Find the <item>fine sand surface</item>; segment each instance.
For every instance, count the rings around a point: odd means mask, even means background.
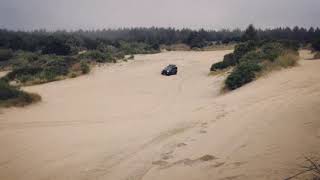
[[[207,76],[211,63],[221,60],[223,55],[231,51],[212,51],[210,52],[166,52],[161,54],[136,56],[136,60],[97,68],[87,76],[26,88],[26,90],[39,93],[43,98],[43,102],[24,108],[1,109],[0,118],[0,180],[7,180],[80,180],[84,179],[121,180],[232,180],[283,179],[299,171],[299,166],[305,163],[304,156],[317,157],[320,146],[320,61],[300,61],[300,65],[290,69],[274,72],[236,91],[221,95],[220,90],[225,76]],[[160,75],[161,68],[170,63],[178,64],[179,70],[178,76],[166,77]]]

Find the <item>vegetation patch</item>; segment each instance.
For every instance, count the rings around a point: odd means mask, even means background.
[[[11,84],[13,82],[18,85],[31,85],[44,83],[69,78],[73,78],[83,74],[88,74],[92,65],[99,63],[115,63],[120,59],[124,59],[126,55],[131,55],[128,59],[134,59],[133,54],[142,54],[159,52],[159,46],[156,42],[151,44],[143,42],[129,42],[121,40],[114,41],[110,41],[96,37],[92,38],[85,37],[82,35],[77,36],[66,33],[48,33],[44,32],[36,35],[27,33],[22,33],[21,35],[17,32],[8,32],[0,30],[0,38],[5,37],[1,43],[0,41],[0,69],[11,71],[9,74],[1,79]],[[25,36],[34,41],[24,40]],[[13,41],[17,39],[23,39],[23,42],[19,41]],[[13,39],[7,41],[6,36]]]
[[[316,51],[320,51],[320,38],[318,37],[317,39],[313,40],[312,45],[313,50]]]
[[[172,51],[190,51],[191,49],[189,45],[182,43],[176,43],[178,44],[165,45],[161,45],[160,48],[161,50]]]
[[[103,63],[110,62],[108,63],[115,62],[116,62],[116,60],[110,53],[98,51],[99,50],[91,50],[93,51],[88,51],[84,53],[79,55],[78,57],[82,60],[95,61],[99,63]]]
[[[201,48],[205,51],[213,51],[228,50],[233,50],[235,48],[236,44],[234,43],[230,43],[224,44],[220,43],[216,43],[216,44],[209,45],[203,48]]]
[[[225,82],[225,85],[229,88],[227,89],[233,90],[238,88],[250,82],[255,78],[255,74],[260,71],[261,71],[262,67],[257,63],[253,62],[243,62],[237,66],[227,78]]]
[[[18,63],[12,63],[13,67],[12,71],[1,79],[8,82],[14,81],[19,84],[24,85],[28,85],[44,83],[62,79],[68,75],[71,71],[71,67],[76,63],[77,63],[77,59],[71,57],[67,57],[52,55],[39,55],[31,54],[33,55],[24,56],[25,54],[22,57],[23,59],[16,62]],[[18,59],[22,58],[19,55]],[[16,61],[16,59],[11,60]]]
[[[320,59],[320,52],[316,52],[314,56],[314,59]]]
[[[231,66],[235,66],[237,63],[233,53],[231,53],[226,55],[225,54],[223,61],[216,63],[211,66],[210,71],[214,71],[221,70],[225,69]]]
[[[275,64],[278,66],[285,68],[291,67],[297,65],[298,59],[299,61],[299,56],[297,52],[293,51],[287,51],[282,54],[283,55],[278,56],[275,60]]]
[[[7,107],[16,106],[20,107],[24,106],[37,102],[41,100],[41,98],[39,95],[31,93],[28,93],[20,90],[16,87],[14,87],[8,84],[7,82],[0,80],[0,107]]]
[[[85,62],[81,62],[80,67],[82,74],[88,74],[90,71],[90,66]]]
[[[233,53],[225,55],[223,61],[214,64],[210,67],[211,72],[216,72],[231,67],[235,67],[227,78],[225,82],[225,89],[233,90],[238,88],[254,80],[261,73],[270,71],[275,69],[292,67],[296,65],[299,58],[297,50],[299,49],[299,44],[293,41],[258,40],[257,31],[254,32],[253,26],[249,26],[249,28],[245,32],[243,39],[247,40],[246,41],[235,46],[235,49]]]
[[[286,68],[291,67],[296,65],[299,59],[298,52],[290,49],[285,48],[285,47],[278,43],[268,43],[264,45],[245,54],[238,62],[235,69],[231,73],[227,78],[225,82],[226,87],[230,90],[236,89],[252,81],[261,73],[271,71],[275,69]]]
[[[0,61],[6,61],[12,58],[13,56],[13,51],[10,49],[0,49]]]

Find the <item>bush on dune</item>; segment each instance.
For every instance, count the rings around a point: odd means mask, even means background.
[[[23,65],[18,66],[15,68],[3,78],[5,80],[10,82],[11,81],[16,81],[23,84],[36,84],[48,82],[58,80],[60,77],[67,76],[70,72],[71,67],[77,62],[77,60],[71,57],[51,56],[46,56],[48,55],[44,56],[38,57],[38,59],[26,65],[21,66]]]
[[[312,48],[315,53],[314,55],[314,59],[320,59],[320,38],[317,39],[312,42]]]
[[[88,74],[90,72],[90,68],[88,64],[85,62],[81,62],[80,66],[82,74]]]
[[[233,90],[238,88],[242,86],[247,83],[251,82],[255,77],[256,75],[254,74],[260,71],[261,71],[261,67],[259,64],[252,62],[244,62],[240,64],[239,64],[228,77],[225,82],[226,85],[228,89]]]
[[[67,75],[69,71],[70,63],[69,64],[68,60],[62,59],[58,59],[60,60],[54,60],[47,63],[43,68],[43,72],[46,74],[51,74],[53,78],[57,76],[63,76]],[[50,78],[45,76],[46,79],[52,79],[50,76]]]
[[[226,78],[225,84],[228,89],[233,90],[238,88],[254,80],[259,72],[264,72],[269,71],[274,69],[291,67],[296,65],[299,59],[298,53],[296,51],[288,50],[284,51],[280,45],[270,44],[265,47],[269,47],[264,50],[258,49],[260,50],[249,52],[240,59],[240,64],[237,65],[230,75]],[[273,48],[277,46],[279,48]]]
[[[234,53],[229,54],[225,56],[222,62],[215,63],[211,67],[211,71],[214,71],[227,68],[231,66],[236,66],[231,73],[227,78],[225,82],[226,88],[233,90],[238,88],[254,80],[259,73],[264,72],[278,68],[284,68],[291,67],[296,65],[299,58],[298,53],[299,44],[293,41],[273,41],[267,40],[259,41],[251,26],[251,30],[246,31],[246,38],[248,41],[239,44],[235,46]]]
[[[223,61],[216,63],[211,66],[210,71],[215,71],[224,69],[229,67],[232,66],[236,65],[237,62],[236,61],[234,57],[234,54],[232,53],[225,55]]]
[[[114,62],[115,60],[110,53],[106,53],[96,50],[91,50],[93,51],[88,51],[80,55],[79,56],[80,59],[94,61],[101,63],[110,62]]]
[[[24,106],[32,103],[37,102],[41,100],[41,98],[39,95],[31,93],[27,93],[18,89],[18,88],[11,86],[6,82],[1,80],[0,81],[0,106],[10,107],[11,106]]]
[[[218,62],[214,64],[213,63],[210,69],[210,71],[216,71],[225,69],[229,67],[229,65],[223,61],[219,62]]]
[[[264,58],[264,54],[260,51],[258,51],[254,50],[256,51],[251,51],[244,55],[239,61],[239,63],[249,62],[260,63]]]
[[[2,62],[1,65],[3,68],[10,69],[15,69],[26,66],[34,66],[38,64],[40,62],[39,57],[41,57],[41,55],[37,53],[28,52],[22,51],[19,50],[19,51],[14,52],[12,56],[9,60],[5,61]]]
[[[300,43],[298,41],[292,40],[279,40],[278,42],[282,44],[285,49],[288,49],[294,51],[298,51],[300,47]]]
[[[258,44],[253,41],[249,41],[247,42],[241,43],[235,46],[235,48],[234,52],[229,54],[225,55],[223,60],[224,61],[213,64],[210,69],[212,71],[220,70],[233,66],[237,65],[240,61],[241,58],[249,52],[255,50]]]
[[[320,38],[317,39],[312,42],[312,47],[314,51],[320,51]]]
[[[272,61],[273,61],[279,56],[280,56],[284,49],[283,45],[279,43],[275,42],[276,43],[268,43],[264,44],[261,48],[261,56],[263,57],[259,57],[265,59]]]
[[[11,86],[7,83],[3,81],[0,81],[0,100],[6,100],[18,97],[20,93],[21,92],[17,89]]]
[[[28,66],[16,69],[15,69],[6,75],[3,79],[5,79],[7,81],[11,81],[16,80],[20,81],[24,83],[25,82],[33,79],[33,77],[39,75],[43,70],[43,69],[39,67],[35,67]]]
[[[249,41],[247,42],[241,43],[237,45],[236,46],[234,52],[234,57],[237,63],[238,63],[241,58],[247,53],[256,49],[257,47],[257,42],[253,41]]]
[[[14,57],[10,59],[8,63],[3,66],[8,66],[13,70],[2,79],[9,82],[14,81],[23,85],[28,85],[39,84],[53,81],[63,79],[67,77],[75,77],[82,74],[86,74],[90,72],[89,64],[92,62],[105,63],[112,63],[116,62],[116,59],[119,58],[124,57],[124,54],[115,50],[113,55],[108,52],[102,52],[97,50],[93,50],[74,56],[60,56],[49,54],[44,54],[46,55],[36,53],[20,51],[15,52]],[[78,64],[78,68],[73,68]],[[106,50],[108,51],[108,47]]]

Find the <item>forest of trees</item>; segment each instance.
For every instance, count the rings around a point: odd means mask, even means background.
[[[0,30],[0,48],[15,50],[33,51],[32,52],[40,51],[45,54],[67,55],[85,49],[96,49],[102,46],[110,45],[119,48],[122,41],[129,43],[144,43],[153,49],[158,49],[161,44],[169,45],[179,43],[184,43],[192,47],[201,48],[213,42],[224,43],[244,41],[241,37],[244,32],[238,29],[234,30],[222,30],[218,31],[210,30],[198,30],[165,28],[132,28],[130,29],[126,29],[85,31],[81,30],[72,32],[64,31],[48,32],[44,30],[39,30],[30,32],[14,31],[6,30],[4,29]],[[320,28],[308,28],[295,27],[293,28],[279,28],[262,30],[258,30],[258,38],[265,39],[278,39],[298,41],[302,43],[310,43],[315,40],[320,38]]]

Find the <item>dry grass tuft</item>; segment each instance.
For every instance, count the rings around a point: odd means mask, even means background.
[[[285,68],[292,67],[296,65],[297,65],[298,59],[299,61],[299,57],[298,53],[292,51],[288,51],[286,52],[282,55],[277,58],[274,63],[279,66]]]
[[[268,60],[263,61],[261,64],[263,68],[263,69],[258,75],[257,73],[257,77],[263,76],[275,70],[279,70],[283,68],[289,68],[298,65],[299,57],[298,53],[291,51],[287,51],[282,55],[277,58],[272,62]]]

